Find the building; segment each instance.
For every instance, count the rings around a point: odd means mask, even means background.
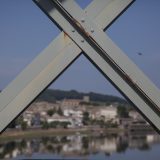
[[[83,99],[84,102],[90,102],[90,97],[88,96],[84,96]]]
[[[63,115],[69,117],[70,115],[70,117],[74,116],[82,118],[83,116],[83,112],[80,110],[78,110],[66,108],[63,110]]]
[[[140,119],[140,121],[145,119],[138,113],[139,112],[132,110],[134,111],[130,111],[129,113],[129,117],[130,117],[135,121],[139,121]]]
[[[89,96],[84,96],[83,99],[65,99],[61,102],[61,106],[64,107],[79,107],[81,102],[90,102],[90,100]]]
[[[42,102],[36,102],[30,105],[30,107],[26,110],[31,111],[35,113],[36,113],[39,112],[37,113],[45,112],[51,109],[58,108],[59,106],[59,104],[55,103],[49,103],[44,101]]]
[[[24,112],[23,115],[23,121],[27,123],[27,127],[28,125],[30,127],[32,124],[32,120],[34,115],[32,111],[28,111],[28,110]]]
[[[77,117],[76,115],[71,117],[72,121],[71,126],[69,126],[74,128],[75,127],[82,127],[83,125],[82,121],[82,117]]]
[[[77,99],[64,99],[61,104],[61,107],[76,107],[80,105],[80,102],[83,100]]]
[[[100,117],[104,117],[105,122],[106,121],[114,119],[116,119],[117,115],[117,107],[115,107],[111,105],[110,106],[102,107],[99,112],[100,112],[99,115]]]
[[[90,109],[89,114],[90,112],[90,118],[94,120],[95,119],[99,119],[100,117],[100,109],[98,108],[92,108],[94,109]]]
[[[59,122],[70,122],[71,124],[72,120],[71,119],[65,116],[61,116],[57,114],[54,114],[54,115],[50,117],[48,116],[46,116],[46,121],[49,123],[58,121]]]

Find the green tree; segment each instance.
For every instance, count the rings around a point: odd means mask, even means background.
[[[117,109],[118,115],[119,117],[124,118],[128,118],[129,117],[127,108],[125,106],[119,105]]]
[[[56,112],[52,109],[51,109],[47,111],[47,115],[51,116],[50,117]]]
[[[105,123],[103,119],[102,119],[100,120],[99,121],[99,125],[102,129],[105,125]]]
[[[85,111],[84,113],[83,111],[83,117],[82,121],[84,125],[88,125],[89,123],[90,118],[89,117],[89,112]]]
[[[16,119],[16,123],[20,125],[23,121],[23,115],[21,115]]]
[[[27,122],[23,121],[21,124],[21,128],[22,130],[26,130],[27,128]]]
[[[48,129],[49,127],[49,125],[47,121],[43,121],[45,122],[42,122],[42,129]]]
[[[65,143],[69,142],[69,139],[68,141],[67,136],[63,136],[60,140],[61,143]]]
[[[8,128],[14,128],[18,125],[22,125],[21,124],[23,121],[23,116],[21,114],[20,116],[9,124]]]
[[[55,122],[51,122],[50,125],[51,128],[57,128],[57,126],[61,123],[58,121],[53,121]]]
[[[15,128],[17,123],[16,124],[16,120],[12,121],[9,125],[8,128],[13,128],[11,129]]]
[[[59,107],[57,111],[57,113],[61,116],[63,116],[63,112],[61,108]]]
[[[72,124],[69,122],[61,122],[61,126],[64,128],[68,128],[68,125]]]

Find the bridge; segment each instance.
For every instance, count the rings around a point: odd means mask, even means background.
[[[48,47],[41,53],[18,75],[16,79],[11,82],[0,94],[0,132],[2,132],[19,114],[23,112],[32,101],[68,67],[71,65],[74,60],[78,58],[82,51],[86,56],[98,69],[130,103],[134,105],[149,123],[159,132],[160,130],[160,91],[126,55],[104,32],[107,28],[109,26],[135,1],[131,0],[100,0],[102,1],[93,0],[87,8],[83,10],[78,6],[74,0],[34,0],[35,3],[57,26],[62,31],[58,37],[50,43]]]

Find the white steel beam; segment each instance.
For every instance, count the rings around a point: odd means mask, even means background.
[[[52,0],[53,8],[49,10],[43,8],[50,16],[61,27],[78,46],[82,49],[91,60],[114,84],[141,112],[154,126],[156,128],[160,131],[160,93],[159,89],[155,87],[155,86],[137,67],[110,39],[99,27],[99,26],[95,24],[77,4],[72,0],[61,3],[56,0]],[[56,7],[56,11],[52,12]],[[41,3],[38,4],[41,5]]]
[[[33,62],[26,67],[16,78],[16,79],[11,82],[0,94],[0,132],[20,113],[32,102],[35,98],[40,93],[55,79],[81,54],[81,50],[63,31],[41,54],[37,56]],[[86,14],[92,19],[100,19],[105,22],[106,26],[102,25],[103,29],[107,26],[132,2],[131,0],[122,1],[123,6],[118,8],[118,12],[114,13],[108,11],[107,15],[112,15],[112,17],[108,19],[104,18],[102,13],[106,10],[108,5],[111,5],[111,0],[106,0],[101,1],[100,5],[97,6],[96,11],[94,7],[98,3],[94,0],[85,10]],[[113,10],[117,10],[116,2],[120,0],[112,0],[115,4],[113,6]],[[45,5],[48,1],[43,1]]]
[[[131,4],[136,0],[100,0],[102,1],[93,0],[89,6],[84,9],[85,14],[91,19],[94,19],[94,21],[98,27],[99,26],[102,30],[104,30],[110,26],[114,20],[116,20]],[[93,14],[90,14],[91,12]],[[88,12],[89,14],[87,14]],[[100,14],[97,14],[98,13]]]

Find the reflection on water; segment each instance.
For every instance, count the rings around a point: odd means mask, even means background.
[[[100,153],[104,153],[106,157],[111,156],[115,153],[124,153],[128,151],[128,149],[131,150],[136,149],[142,152],[145,151],[150,152],[155,143],[156,144],[160,147],[160,136],[155,134],[149,134],[133,135],[129,134],[129,135],[125,134],[117,135],[116,134],[98,135],[94,136],[88,135],[74,134],[76,135],[64,136],[60,136],[46,137],[31,139],[23,139],[11,141],[8,141],[0,142],[0,159],[5,158],[14,158],[24,156],[22,157],[28,158],[33,156],[33,154],[37,153],[40,155],[46,155],[50,154],[55,155],[60,155],[63,157],[86,157],[90,155],[94,155]]]

